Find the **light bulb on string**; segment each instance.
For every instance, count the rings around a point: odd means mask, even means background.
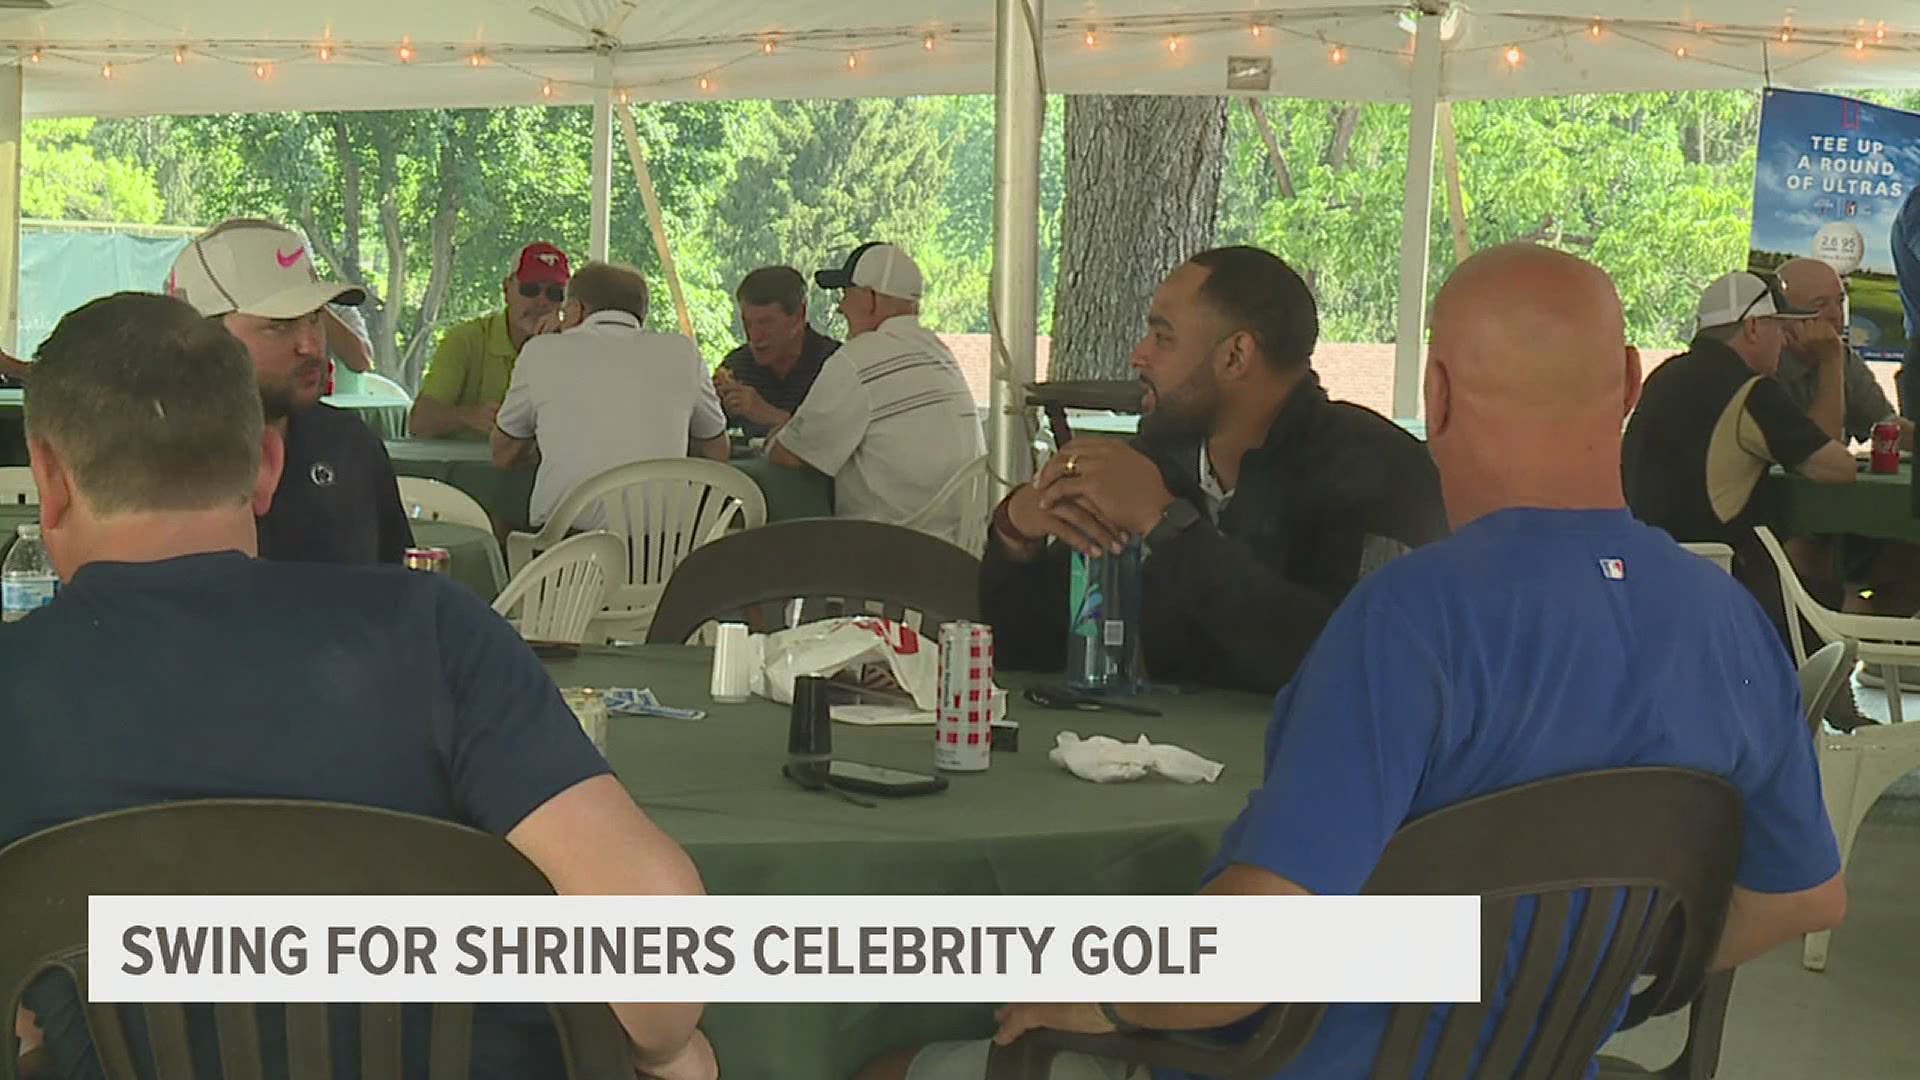
[[[1791,27],[1783,27],[1779,34],[1779,41],[1783,44],[1789,43],[1791,39]]]
[[[317,52],[318,58],[321,62],[329,62],[333,56],[333,48],[331,44],[326,43],[322,43],[318,48]]]
[[[1877,42],[1884,42],[1887,33],[1885,24],[1882,22],[1876,27],[1874,37]]]
[[[1329,58],[1330,63],[1337,65],[1342,64],[1346,57],[1345,49],[1335,44],[1330,51]]]
[[[555,89],[552,81],[549,79],[544,81],[541,90],[543,98],[550,99],[554,96]]]
[[[1517,67],[1522,59],[1522,55],[1520,49],[1516,46],[1509,46],[1504,53],[1505,60],[1508,65]]]
[[[1097,37],[1095,31],[1090,28],[1084,33],[1084,42],[1087,48],[1094,48],[1097,44]]]
[[[923,39],[923,50],[930,52],[936,48],[936,39],[934,35],[930,34]]]
[[[762,41],[762,50],[763,54],[770,55],[776,50],[776,42],[770,38]]]
[[[1863,52],[1866,47],[1866,43],[1864,37],[1857,37],[1854,42],[1854,50],[1857,52]]]
[[[254,67],[254,73],[257,79],[264,80],[268,78],[269,72],[268,64],[263,63],[256,63]]]
[[[703,75],[698,78],[698,87],[701,92],[708,92],[711,88],[711,84],[710,80],[707,76]]]
[[[1250,35],[1256,39],[1262,38],[1264,32],[1263,24],[1255,23],[1250,26]]]
[[[178,46],[174,51],[173,58],[176,65],[181,65],[185,63],[187,51],[185,46]]]
[[[114,73],[112,64],[110,62],[102,64],[101,72],[103,79],[112,79]]]
[[[415,55],[414,50],[409,41],[404,39],[397,52],[398,57],[402,63],[411,63]]]
[[[1170,53],[1177,53],[1181,46],[1181,39],[1177,36],[1170,36],[1167,42],[1167,51]]]
[[[1603,36],[1603,25],[1600,21],[1595,21],[1590,24],[1588,32],[1591,38],[1598,39]]]
[[[1683,46],[1681,46],[1676,48],[1675,52],[1676,58],[1683,60],[1687,58],[1688,54],[1688,50]]]
[[[845,64],[849,71],[855,70],[857,66],[857,54],[849,53],[846,58]]]
[[[623,107],[631,103],[631,95],[629,90],[623,87],[618,92],[617,97],[619,102]]]
[[[476,68],[484,66],[486,62],[486,57],[483,51],[477,50],[470,54],[468,59],[471,67]]]

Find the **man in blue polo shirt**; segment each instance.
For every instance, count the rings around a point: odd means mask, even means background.
[[[1621,304],[1604,273],[1569,255],[1518,245],[1481,253],[1457,270],[1436,305],[1426,389],[1428,429],[1454,535],[1389,562],[1353,588],[1276,702],[1263,782],[1226,834],[1202,892],[1223,895],[1357,894],[1402,824],[1454,803],[1542,778],[1611,767],[1670,764],[1725,776],[1745,799],[1744,849],[1716,967],[1731,967],[1791,938],[1838,923],[1845,891],[1794,674],[1767,619],[1738,582],[1626,512],[1619,469],[1621,423],[1640,387],[1638,354],[1625,344]],[[1009,1005],[996,1038],[1006,1042],[1035,1027],[1091,1032],[1227,1028],[1251,1021],[1260,1007],[1232,1005]],[[1369,1076],[1389,1006],[1332,1006],[1312,1041],[1281,1075],[1318,1080]],[[985,1045],[942,1044],[873,1065],[865,1077],[979,1077]],[[1127,1067],[1080,1057],[1056,1065],[1053,1076],[1129,1077]]]

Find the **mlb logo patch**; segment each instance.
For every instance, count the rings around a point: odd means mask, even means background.
[[[1598,564],[1604,577],[1610,580],[1624,580],[1626,576],[1625,568],[1623,560],[1617,559],[1600,559]]]

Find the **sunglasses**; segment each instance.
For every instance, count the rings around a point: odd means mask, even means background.
[[[549,285],[543,286],[536,283],[520,283],[519,292],[522,297],[531,299],[540,296],[543,291],[548,299],[555,303],[562,303],[566,298],[566,291],[564,286],[556,285]]]

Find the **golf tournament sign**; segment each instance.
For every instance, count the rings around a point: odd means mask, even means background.
[[[1790,258],[1808,256],[1827,262],[1847,278],[1851,311],[1850,338],[1864,358],[1898,360],[1904,352],[1905,334],[1890,245],[1890,230],[1904,199],[1920,180],[1920,115],[1829,94],[1771,90],[1766,93],[1761,119],[1748,268],[1769,273]]]

